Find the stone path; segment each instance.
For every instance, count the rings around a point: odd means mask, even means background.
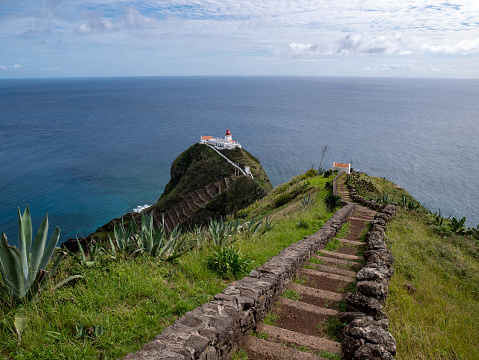
[[[348,231],[342,231],[341,236],[338,240],[338,249],[320,250],[300,271],[296,279],[288,284],[280,299],[265,318],[264,323],[259,325],[255,332],[246,337],[242,347],[248,356],[248,360],[260,360],[341,359],[341,346],[334,334],[334,330],[340,326],[339,312],[345,309],[346,304],[344,300],[345,294],[355,287],[355,273],[362,268],[364,260],[361,255],[364,247],[364,237],[369,222],[373,219],[376,212],[358,204],[356,213],[351,216],[346,224]],[[339,183],[339,191],[342,198],[347,201],[351,201],[343,178]]]

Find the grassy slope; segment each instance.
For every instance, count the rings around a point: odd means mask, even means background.
[[[441,229],[434,225],[434,216],[424,209],[412,211],[401,209],[387,228],[387,242],[395,258],[395,273],[389,284],[389,294],[386,309],[390,323],[390,330],[397,341],[398,352],[397,359],[479,359],[479,242],[469,237],[457,235],[447,230],[447,225]],[[383,179],[368,177],[380,191],[392,194],[410,196],[393,184]]]
[[[115,359],[137,350],[181,315],[209,300],[228,285],[231,279],[222,279],[206,268],[204,260],[212,251],[207,247],[188,253],[173,264],[161,262],[147,257],[104,259],[91,268],[80,265],[67,258],[60,267],[54,279],[55,283],[69,275],[80,274],[86,278],[52,292],[46,290],[38,302],[27,305],[25,311],[28,318],[28,325],[22,336],[22,341],[19,347],[13,325],[13,311],[4,308],[0,308],[0,356],[4,358],[39,359],[55,359],[59,358],[78,359]],[[318,177],[306,179],[297,176],[293,185],[284,186],[284,192],[289,193],[291,187],[303,190],[281,207],[276,207],[274,201],[278,193],[262,200],[243,213],[244,221],[259,215],[268,215],[275,220],[275,227],[263,235],[257,234],[251,237],[242,237],[233,245],[254,261],[254,267],[259,266],[287,246],[316,231],[333,214],[326,212],[322,199],[326,194],[323,186],[328,179]],[[97,339],[77,338],[75,325],[78,321],[87,328],[102,325],[106,332]],[[307,208],[300,203],[306,192],[315,202]],[[296,226],[301,219],[308,228]]]

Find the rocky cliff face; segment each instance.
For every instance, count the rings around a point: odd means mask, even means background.
[[[240,148],[220,151],[228,159],[242,168],[248,165],[254,178],[247,176],[236,176],[234,167],[207,145],[195,144],[186,150],[175,159],[171,167],[171,178],[158,202],[145,211],[153,211],[155,218],[159,220],[164,217],[168,229],[177,224],[188,226],[205,223],[212,217],[225,216],[245,207],[266,195],[273,188],[258,159],[245,150]]]
[[[163,220],[166,228],[169,232],[177,225],[188,227],[198,224],[205,224],[211,217],[218,218],[231,214],[265,196],[273,188],[258,159],[245,150],[240,148],[220,151],[228,159],[242,168],[249,166],[254,179],[249,176],[236,176],[234,167],[207,145],[196,144],[189,147],[173,161],[170,172],[171,178],[159,200],[153,205],[145,210],[148,214],[153,212],[156,223],[161,224]],[[112,234],[115,223],[122,222],[119,217],[101,227],[94,233],[83,239],[82,243],[89,242],[93,239],[107,238],[107,234]],[[133,218],[139,223],[142,214],[129,213],[124,215],[126,222]],[[77,246],[76,240],[71,239],[63,244],[68,249],[75,250]]]

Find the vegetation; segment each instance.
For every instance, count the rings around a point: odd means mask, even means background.
[[[389,284],[389,295],[385,309],[388,315],[390,326],[390,331],[397,341],[397,359],[479,359],[479,349],[476,342],[479,337],[479,325],[476,320],[479,312],[479,242],[477,237],[477,228],[465,229],[465,218],[443,218],[440,211],[433,214],[414,199],[404,190],[382,178],[374,178],[363,174],[355,175],[355,181],[361,181],[360,194],[372,199],[380,193],[397,202],[401,209],[388,225],[386,235],[387,243],[395,259],[395,272]]]
[[[62,252],[58,253],[51,267],[47,272],[47,267],[49,263],[58,242],[60,234],[60,228],[56,228],[47,246],[46,245],[48,232],[48,214],[45,216],[34,240],[32,242],[32,224],[30,211],[28,205],[22,217],[19,207],[18,209],[19,235],[19,248],[10,246],[4,233],[2,232],[0,244],[0,272],[1,276],[0,285],[0,304],[3,303],[11,307],[19,303],[36,299],[47,284],[66,254]],[[76,277],[70,277],[57,284],[60,286]]]
[[[325,195],[324,185],[328,178],[301,174],[286,185],[272,191],[271,195],[257,201],[241,212],[241,219],[228,218],[216,220],[216,226],[228,228],[226,239],[215,242],[208,226],[204,227],[196,226],[190,232],[180,231],[173,237],[178,237],[177,243],[186,244],[181,256],[171,256],[171,251],[162,252],[171,237],[163,238],[162,228],[150,230],[150,217],[144,216],[139,226],[125,220],[123,226],[117,225],[117,229],[112,228],[111,241],[92,243],[77,254],[68,254],[60,264],[36,302],[25,304],[22,309],[23,333],[20,342],[16,332],[15,317],[20,309],[2,304],[0,311],[0,357],[11,359],[66,358],[77,359],[121,358],[130,352],[136,351],[187,311],[195,308],[208,301],[227,286],[229,281],[223,278],[237,278],[254,267],[260,265],[289,245],[318,230],[332,215],[321,200]],[[230,271],[226,276],[208,267],[207,258],[227,248],[244,259],[241,271]],[[79,274],[82,278],[57,289],[48,284],[55,284],[71,274]],[[276,197],[283,192],[290,192],[295,189],[285,204],[278,208],[274,205]],[[297,228],[298,219],[304,219],[309,225],[309,229]],[[304,196],[310,199],[308,206],[304,206]],[[153,251],[154,245],[158,244],[158,252]]]

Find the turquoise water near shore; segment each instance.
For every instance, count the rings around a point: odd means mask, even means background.
[[[0,80],[0,166],[2,173],[0,184],[0,227],[14,244],[17,236],[17,204],[23,209],[28,201],[34,217],[34,227],[38,226],[45,213],[49,210],[50,225],[62,227],[61,241],[91,233],[98,227],[138,206],[155,203],[168,181],[171,162],[185,149],[199,140],[201,135],[223,136],[228,127],[235,139],[260,160],[274,186],[301,172],[319,165],[322,148],[327,144],[328,150],[322,165],[330,167],[333,161],[353,162],[353,167],[376,176],[383,176],[403,187],[434,212],[440,208],[444,216],[468,217],[468,227],[479,224],[479,172],[476,165],[479,154],[479,80],[393,79],[361,78],[189,77],[159,78],[32,79]]]

